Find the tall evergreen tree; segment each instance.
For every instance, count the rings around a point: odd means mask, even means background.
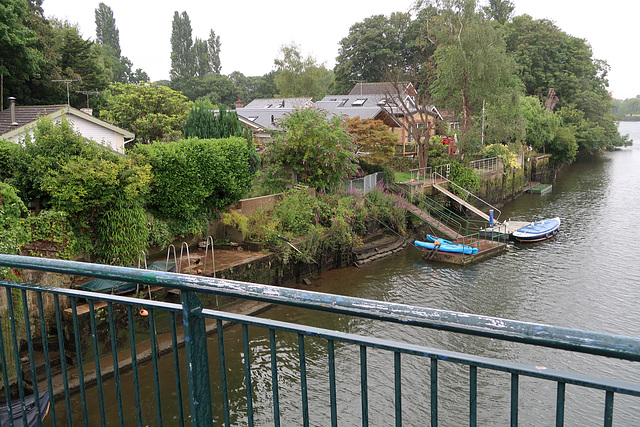
[[[121,54],[121,50],[119,40],[119,31],[116,26],[112,9],[104,3],[101,2],[95,12],[96,34],[96,41],[106,50],[108,54],[112,55],[119,60]]]
[[[209,39],[207,40],[208,54],[211,68],[214,73],[219,74],[221,73],[221,67],[220,54],[221,48],[220,37],[216,35],[214,31],[210,29]]]
[[[171,44],[172,49],[171,54],[171,68],[170,73],[171,79],[179,77],[195,77],[195,63],[192,50],[193,43],[191,23],[188,14],[184,10],[181,15],[176,11],[174,14],[172,25]]]

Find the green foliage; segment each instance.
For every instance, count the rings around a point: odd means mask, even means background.
[[[147,213],[147,227],[149,231],[148,240],[147,242],[148,246],[166,247],[173,242],[173,235],[171,232],[170,227],[167,221],[157,218],[148,212]]]
[[[154,141],[169,140],[182,133],[183,124],[187,117],[191,104],[185,96],[167,87],[154,84],[143,84],[137,85],[116,83],[109,87],[110,96],[106,99],[106,109],[101,111],[101,117],[136,134],[136,141],[149,144]]]
[[[172,23],[171,44],[171,67],[170,74],[172,79],[176,77],[191,77],[195,75],[195,67],[192,49],[193,43],[191,22],[185,10],[180,14],[175,10]]]
[[[371,164],[385,164],[394,156],[396,143],[398,142],[398,136],[389,131],[389,127],[380,120],[370,119],[362,119],[356,117],[347,119],[347,124],[350,133],[353,137],[358,148],[359,152],[366,153],[365,157],[367,162]]]
[[[385,225],[402,234],[406,233],[407,222],[406,217],[406,201],[398,196],[394,194],[387,192],[382,188],[376,188],[366,195],[365,200],[369,215],[377,220],[382,221]]]
[[[484,151],[483,156],[485,158],[491,158],[496,157],[500,158],[503,164],[504,169],[505,173],[509,170],[513,168],[519,168],[520,166],[517,160],[516,154],[509,149],[509,147],[503,144],[493,144],[487,146]]]
[[[391,183],[396,181],[395,176],[395,172],[391,167],[386,164],[382,165],[378,164],[370,164],[365,160],[360,160],[359,163],[360,168],[367,174],[370,174],[380,172],[384,172],[384,183]]]
[[[249,158],[249,147],[244,139],[238,137],[217,140],[209,139],[189,139],[166,143],[155,143],[151,145],[138,145],[133,152],[142,154],[151,165],[154,176],[151,187],[150,207],[159,212],[162,217],[184,219],[203,214],[214,208],[220,209],[234,203],[246,194],[254,176],[250,171]]]
[[[438,44],[434,55],[436,66],[436,78],[431,86],[431,92],[438,104],[446,108],[456,111],[460,117],[462,134],[466,134],[471,128],[473,115],[482,110],[483,100],[491,104],[496,99],[495,105],[508,100],[518,100],[513,94],[519,92],[518,81],[514,78],[515,63],[506,52],[506,46],[501,34],[493,23],[486,20],[483,14],[476,10],[476,3],[464,0],[442,1],[434,2],[443,7],[429,16],[428,39]]]
[[[26,231],[27,235],[21,244],[30,244],[37,248],[30,252],[30,255],[35,256],[41,255],[38,249],[41,245],[50,249],[57,251],[56,257],[60,259],[70,259],[76,254],[81,252],[77,235],[73,231],[71,216],[65,212],[57,211],[41,211],[38,216],[30,215],[22,220],[21,224]],[[45,252],[41,254],[46,257],[52,257],[52,252]]]
[[[21,217],[26,214],[27,209],[22,200],[18,197],[15,189],[7,184],[0,182],[0,253],[9,254],[17,254],[22,242],[26,239],[25,230],[21,223]],[[0,266],[0,278],[4,277],[11,269]]]
[[[67,164],[81,158],[101,158],[110,159],[116,157],[116,154],[106,147],[86,139],[75,130],[72,123],[64,118],[57,122],[45,116],[37,121],[33,130],[33,134],[26,134],[23,141],[24,149],[15,151],[15,169],[13,181],[24,197],[30,200],[42,198],[45,205],[50,196],[44,186],[49,177],[54,174]]]
[[[221,217],[221,223],[225,225],[230,226],[235,228],[244,234],[248,232],[248,218],[236,210],[232,210],[229,212],[224,212]]]
[[[0,139],[0,182],[9,178],[13,176],[15,172],[16,165],[18,153],[21,149],[20,145],[4,140]]]
[[[315,60],[310,56],[304,59],[298,45],[293,44],[281,46],[280,57],[275,60],[275,64],[277,72],[274,78],[275,84],[279,92],[278,97],[288,98],[299,97],[311,97],[317,100],[322,99],[327,93],[328,89],[334,81],[333,71],[329,70],[323,65],[318,65]]]
[[[319,189],[332,190],[356,170],[356,163],[355,145],[341,116],[334,116],[330,117],[326,111],[313,108],[295,110],[278,124],[282,132],[278,132],[273,141],[267,146],[265,154],[271,167],[271,175],[266,179],[282,179],[287,170],[296,173],[300,182]]]
[[[298,236],[307,234],[313,226],[315,215],[314,209],[315,199],[305,190],[293,190],[286,193],[280,201],[275,206],[274,213],[279,219],[281,226],[281,230],[294,236]]]
[[[90,217],[120,201],[132,202],[141,204],[148,190],[152,177],[150,165],[138,163],[142,158],[126,157],[115,157],[110,160],[99,158],[89,158],[77,157],[72,158],[57,171],[52,171],[43,183],[43,187],[52,198],[52,204],[58,209],[74,214],[82,213]]]
[[[451,162],[451,170],[449,180],[466,190],[473,193],[480,187],[481,179],[477,172],[473,169],[457,162]],[[463,195],[461,190],[454,186],[452,190],[455,193],[459,195]]]
[[[368,82],[382,82],[387,80],[390,71],[399,68],[415,75],[429,58],[433,51],[433,47],[429,46],[425,49],[419,44],[422,22],[420,16],[412,21],[410,13],[393,13],[388,17],[381,15],[372,16],[352,25],[349,30],[349,34],[341,40],[335,69],[336,77],[335,86],[332,93],[349,93],[354,86],[354,81],[361,80]]]
[[[119,199],[108,209],[100,213],[96,226],[98,261],[113,265],[126,265],[133,264],[137,258],[139,252],[146,249],[149,235],[149,230],[146,225],[146,215],[144,209],[138,204],[129,202],[125,199]]]

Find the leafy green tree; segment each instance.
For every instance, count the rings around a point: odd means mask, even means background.
[[[474,0],[436,0],[432,2],[438,6],[438,13],[428,21],[427,36],[436,42],[438,47],[435,52],[436,78],[431,87],[431,92],[437,104],[457,112],[460,116],[462,133],[466,134],[472,127],[474,114],[480,112],[484,101],[490,103],[500,95],[499,101],[517,102],[519,89],[515,73],[515,62],[507,55],[504,41],[496,28],[479,13]]]
[[[145,156],[152,167],[154,178],[151,186],[150,207],[158,212],[165,218],[187,219],[206,213],[211,209],[219,209],[236,202],[248,191],[254,176],[249,163],[250,150],[245,139],[234,137],[225,139],[202,139],[194,138],[166,143],[156,143],[149,145],[137,145],[133,151]]]
[[[356,117],[347,119],[346,123],[349,128],[349,132],[353,137],[359,151],[363,156],[367,163],[378,165],[387,163],[394,157],[395,149],[398,139],[397,135],[390,132],[388,126],[380,120],[370,119],[362,119]]]
[[[317,100],[322,99],[326,94],[334,79],[333,72],[329,70],[323,65],[318,65],[313,57],[303,58],[299,46],[293,44],[281,46],[280,57],[275,59],[275,64],[277,72],[274,78],[275,83],[279,93],[279,97],[289,98],[294,97],[311,97]]]
[[[44,56],[38,48],[38,40],[36,31],[29,27],[30,10],[29,3],[24,0],[3,0],[0,7],[0,96],[4,102],[5,83],[10,94],[16,97],[17,93],[13,87],[24,85],[20,81],[28,80],[38,76],[44,63]]]
[[[244,76],[240,71],[235,71],[228,76],[235,86],[238,97],[245,105],[256,99],[267,99],[274,98],[277,93],[277,89],[274,80],[277,71],[272,71],[262,76]]]
[[[607,75],[609,67],[605,62],[593,59],[591,48],[584,39],[575,38],[563,32],[549,20],[533,20],[528,14],[515,18],[504,27],[507,48],[518,64],[520,79],[524,82],[526,94],[542,98],[546,97],[550,88],[554,88],[558,98],[556,109],[568,108],[565,112],[566,123],[571,123],[577,126],[576,138],[580,151],[593,152],[629,143],[619,136],[611,108],[611,100],[607,88],[608,84]]]
[[[193,43],[191,22],[185,10],[180,14],[176,11],[174,14],[172,25],[171,44],[172,49],[171,54],[171,68],[170,73],[171,79],[178,77],[191,77],[195,76],[195,67],[192,49]]]
[[[214,106],[208,101],[197,101],[192,107],[184,126],[183,134],[185,138],[197,137],[203,139],[216,139],[227,138],[235,136],[240,137],[249,137],[251,140],[251,135],[246,133],[245,128],[241,124],[236,113],[233,111],[219,110],[217,114],[214,113]]]
[[[330,118],[326,111],[313,108],[296,110],[278,122],[280,131],[266,148],[265,157],[269,163],[267,179],[279,179],[284,174],[293,172],[297,175],[300,182],[319,189],[333,190],[345,179],[356,172],[357,164],[356,147],[346,125],[341,116],[334,115]]]
[[[535,97],[528,96],[522,99],[521,113],[526,122],[526,143],[539,152],[546,153],[547,148],[551,145],[561,124],[560,117],[549,111],[543,108],[539,100]]]
[[[505,24],[511,17],[515,8],[512,1],[506,0],[489,0],[489,5],[483,8],[485,14],[488,18],[496,21],[501,24]]]
[[[149,81],[149,77],[143,70],[139,68],[134,71],[132,62],[126,57],[121,55],[121,51],[119,37],[119,30],[117,29],[113,12],[110,7],[101,2],[95,12],[96,34],[96,42],[102,47],[110,61],[111,68],[113,69],[113,81],[123,83],[132,83],[136,84]]]
[[[116,83],[109,87],[110,95],[106,101],[107,108],[101,112],[101,116],[119,126],[135,133],[137,141],[145,144],[155,141],[166,140],[179,137],[182,133],[183,124],[189,112],[191,104],[185,96],[167,87],[154,84],[143,84],[137,85]]]
[[[412,74],[417,74],[433,52],[433,46],[421,46],[420,41],[421,28],[423,24],[419,15],[416,20],[412,20],[410,13],[393,13],[388,18],[383,15],[375,15],[351,26],[348,36],[341,40],[335,68],[335,86],[331,89],[333,93],[349,93],[353,87],[355,81],[376,82],[387,81],[389,74],[397,70]]]

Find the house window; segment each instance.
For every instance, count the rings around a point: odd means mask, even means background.
[[[363,106],[367,99],[365,98],[363,99],[358,99],[352,103],[352,106]]]

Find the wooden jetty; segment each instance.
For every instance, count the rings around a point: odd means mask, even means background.
[[[475,239],[471,244],[467,238],[464,242],[460,239],[454,242],[476,247],[479,249],[477,253],[468,255],[466,254],[447,252],[434,250],[423,250],[425,260],[441,262],[459,265],[465,265],[480,261],[502,252],[506,249],[506,243],[497,240]]]
[[[544,194],[549,192],[552,191],[552,185],[550,184],[538,184],[529,188],[528,192],[534,194]]]

